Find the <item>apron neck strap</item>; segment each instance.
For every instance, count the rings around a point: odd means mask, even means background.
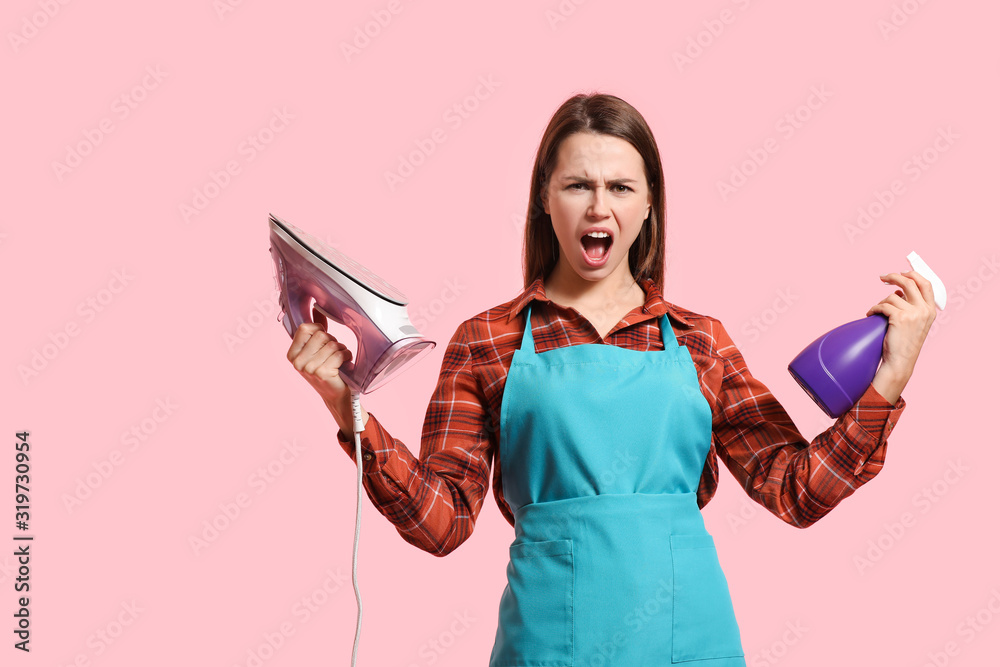
[[[674,333],[666,312],[661,317],[659,322],[662,342],[665,350],[672,348],[679,347],[679,343]],[[531,303],[526,308],[526,317],[525,328],[522,337],[521,350],[530,354],[535,354],[535,347],[532,330],[531,319]]]
[[[535,354],[535,346],[532,332],[531,317],[531,304],[529,304],[526,311],[526,320],[524,332],[522,337],[521,348],[522,352],[530,354]]]

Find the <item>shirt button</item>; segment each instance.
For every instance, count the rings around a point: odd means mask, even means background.
[[[368,453],[364,453],[366,454],[363,454],[363,459],[367,461],[372,459],[372,454]]]

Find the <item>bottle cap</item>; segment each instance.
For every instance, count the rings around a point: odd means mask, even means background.
[[[930,268],[922,258],[913,250],[907,257],[912,269],[931,282],[933,289],[933,294],[935,303],[939,309],[944,310],[947,299],[947,291],[943,282]]]

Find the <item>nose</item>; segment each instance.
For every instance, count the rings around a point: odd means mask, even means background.
[[[609,210],[606,203],[605,194],[606,190],[602,187],[596,187],[592,189],[593,194],[590,209],[590,215],[594,217],[603,218],[609,216]]]

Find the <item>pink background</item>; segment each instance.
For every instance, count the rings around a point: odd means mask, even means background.
[[[749,363],[810,439],[831,423],[794,383],[785,367],[798,351],[827,329],[857,318],[892,291],[877,275],[910,268],[904,256],[915,249],[948,285],[950,294],[903,395],[909,405],[892,435],[884,472],[811,529],[798,532],[751,502],[727,472],[705,515],[731,586],[749,665],[987,665],[1000,653],[1000,595],[996,527],[995,353],[979,341],[995,338],[999,286],[997,258],[998,52],[996,3],[727,1],[707,3],[599,2],[237,2],[134,3],[12,0],[4,4],[4,220],[0,225],[0,277],[5,315],[0,477],[2,663],[50,665],[348,665],[357,611],[350,576],[356,469],[335,441],[336,423],[284,357],[290,341],[276,317],[266,223],[269,211],[324,238],[408,294],[411,317],[439,346],[410,372],[363,401],[414,452],[446,343],[462,321],[519,293],[522,227],[534,151],[550,115],[571,94],[596,90],[620,95],[646,116],[662,151],[668,191],[668,300],[722,320]],[[492,645],[511,529],[489,497],[470,540],[444,560],[415,549],[365,500],[359,573],[365,609],[360,665],[485,665]],[[13,650],[14,432],[31,431],[31,654]],[[745,165],[746,181],[724,198],[717,185],[769,145],[766,162]],[[393,188],[384,177],[412,154],[415,168]],[[858,225],[859,206],[878,215]]]

